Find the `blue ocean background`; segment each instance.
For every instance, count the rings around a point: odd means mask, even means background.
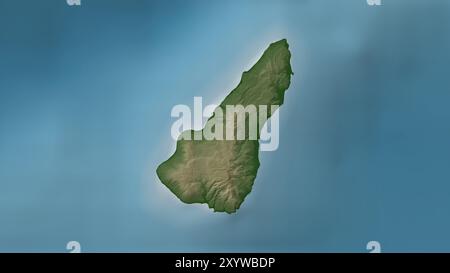
[[[229,0],[160,0],[83,0],[80,7],[69,7],[64,0],[30,1],[0,0],[0,251],[64,252],[68,241],[80,241],[83,252],[335,252],[366,252],[367,241],[379,241],[384,252],[450,251],[450,76],[450,0],[382,0],[382,6],[368,6],[365,0]],[[292,54],[293,79],[280,112],[280,145],[277,151],[260,153],[261,166],[253,189],[236,215],[214,213],[204,205],[184,205],[160,183],[155,174],[155,168],[175,150],[170,134],[172,106],[179,104],[193,105],[193,96],[203,96],[205,103],[219,103],[239,82],[241,73],[250,68],[270,43],[284,38],[288,40]]]

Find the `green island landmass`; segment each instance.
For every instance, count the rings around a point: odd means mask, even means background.
[[[172,191],[181,201],[189,204],[196,203],[205,203],[216,212],[234,213],[240,207],[246,196],[250,193],[260,165],[259,158],[259,131],[257,140],[246,139],[242,140],[212,140],[178,139],[175,153],[158,167],[156,172],[162,183]],[[254,66],[250,70],[243,73],[241,80],[237,87],[223,100],[219,106],[225,113],[227,105],[265,105],[269,106],[274,105],[282,106],[284,99],[284,94],[290,85],[292,71],[290,63],[291,55],[287,41],[284,39],[271,44]],[[215,114],[206,123],[205,127],[200,131],[189,130],[182,132],[181,136],[188,134],[192,135],[203,132],[210,122],[214,122]],[[272,115],[269,110],[268,119]]]

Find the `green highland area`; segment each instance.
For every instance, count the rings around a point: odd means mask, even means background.
[[[182,201],[186,203],[207,203],[214,211],[232,213],[238,209],[246,197],[251,191],[260,165],[259,158],[259,131],[257,140],[249,140],[247,132],[245,140],[193,140],[178,139],[175,153],[157,168],[157,174],[161,181],[166,186]],[[284,101],[284,94],[290,84],[292,72],[290,63],[291,55],[287,41],[285,39],[271,44],[258,61],[250,70],[243,73],[240,83],[222,102],[219,106],[225,114],[227,105],[240,105],[244,106],[253,105],[267,105],[270,110],[271,105],[282,105]],[[203,131],[185,131],[181,135],[202,133]],[[214,114],[206,123],[205,128],[216,119]]]

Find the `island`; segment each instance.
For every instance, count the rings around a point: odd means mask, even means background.
[[[198,140],[196,136],[204,134],[204,130],[208,128],[213,131],[218,121],[225,120],[224,116],[217,115],[218,112],[226,113],[228,106],[241,106],[246,107],[250,105],[261,106],[281,106],[284,102],[284,93],[290,87],[292,71],[290,62],[291,56],[287,40],[283,39],[269,45],[262,56],[250,70],[243,73],[240,82],[236,88],[229,93],[216,110],[221,110],[216,112],[210,117],[201,131],[188,130],[181,133],[177,141],[176,150],[170,158],[158,166],[156,173],[163,184],[184,203],[205,203],[216,212],[234,213],[238,210],[246,197],[251,192],[260,164],[259,158],[260,130],[263,124],[273,113],[269,111],[264,119],[258,119],[258,132],[255,138],[250,138],[250,132],[246,131],[243,139],[204,139]],[[232,124],[233,130],[237,133],[239,125],[235,119]],[[245,123],[249,125],[250,117],[248,112],[245,116]]]

